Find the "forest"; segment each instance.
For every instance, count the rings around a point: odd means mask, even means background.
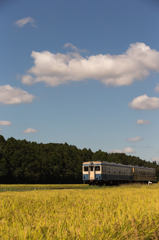
[[[6,140],[1,134],[0,137],[0,184],[64,184],[62,183],[73,184],[82,183],[82,163],[88,161],[103,161],[134,165],[148,167],[156,169],[156,177],[159,182],[159,165],[155,162],[148,162],[139,158],[139,157],[123,154],[125,153],[109,153],[99,150],[94,152],[90,149],[79,149],[73,145],[58,143],[49,143],[47,144],[32,142],[24,140],[17,140],[12,137]]]

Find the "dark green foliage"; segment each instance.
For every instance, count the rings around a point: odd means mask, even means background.
[[[43,144],[42,143],[38,144],[35,142],[29,142],[25,140],[17,140],[12,137],[7,140],[6,141],[2,135],[0,135],[0,183],[27,183],[51,184],[66,183],[82,183],[82,163],[88,161],[105,161],[118,163],[135,165],[155,168],[157,177],[159,180],[159,165],[155,162],[151,163],[134,156],[129,156],[123,153],[111,153],[109,154],[100,150],[94,153],[89,149],[79,149],[75,146],[66,144],[57,144],[53,143]]]

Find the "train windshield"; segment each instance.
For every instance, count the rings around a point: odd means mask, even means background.
[[[89,166],[89,171],[94,171],[95,170],[96,171],[100,171],[100,166]],[[88,172],[88,166],[84,166],[84,172]]]

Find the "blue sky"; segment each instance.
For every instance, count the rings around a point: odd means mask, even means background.
[[[159,57],[159,5],[157,0],[111,0],[100,1],[90,0],[69,0],[63,1],[45,0],[7,0],[0,2],[0,28],[1,32],[0,43],[0,81],[0,106],[1,110],[0,119],[0,132],[6,139],[10,137],[45,143],[68,143],[82,149],[86,147],[94,151],[100,150],[110,152],[123,152],[129,155],[137,156],[148,161],[159,160]]]

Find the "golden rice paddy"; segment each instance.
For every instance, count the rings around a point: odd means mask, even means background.
[[[81,187],[81,189],[56,189],[60,185],[0,185],[0,239],[12,240],[39,239],[84,239],[88,240],[97,239],[147,239],[159,239],[159,184],[151,185],[122,185],[118,187],[94,187],[90,188],[85,185],[69,185],[75,188]],[[60,188],[72,188],[68,185],[61,185]]]

